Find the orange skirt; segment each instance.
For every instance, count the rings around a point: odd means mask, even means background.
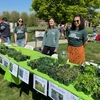
[[[72,46],[68,46],[67,49],[69,62],[76,64],[81,65],[85,62],[85,56],[84,47],[82,46],[76,47]]]

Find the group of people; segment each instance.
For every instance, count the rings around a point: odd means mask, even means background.
[[[68,45],[66,51],[68,54],[68,56],[69,62],[76,64],[82,65],[85,61],[85,53],[84,49],[87,43],[88,39],[88,34],[86,30],[85,31],[84,21],[83,17],[81,15],[78,15],[74,16],[71,27],[68,29],[67,30],[65,35],[66,35],[68,41]],[[41,50],[43,54],[50,55],[50,56],[57,52],[59,44],[60,33],[58,29],[55,24],[55,22],[53,18],[50,18],[48,24],[48,25],[45,31],[41,47]],[[23,22],[23,19],[21,18],[20,17],[17,21],[17,25],[14,29],[14,36],[15,44],[17,44],[19,46],[23,46],[23,47],[27,44],[27,40],[28,36],[27,29]]]
[[[69,62],[76,64],[81,65],[85,62],[85,53],[84,49],[88,41],[88,34],[86,30],[85,29],[84,20],[82,16],[80,15],[75,15],[73,19],[71,27],[67,29],[66,34],[67,39],[68,41],[68,45],[66,51],[68,54],[68,58]],[[55,28],[55,23],[53,18],[52,17],[49,21],[49,24],[45,32],[42,44],[42,53],[44,54],[48,54],[48,51],[50,56],[55,53],[56,53],[59,45],[59,41],[60,33],[56,27]]]

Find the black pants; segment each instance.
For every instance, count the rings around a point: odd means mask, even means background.
[[[42,53],[47,55],[51,55],[50,56],[54,54],[55,47],[44,46]]]

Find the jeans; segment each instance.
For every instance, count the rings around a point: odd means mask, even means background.
[[[24,47],[25,39],[21,39],[17,40],[17,45],[20,46]]]

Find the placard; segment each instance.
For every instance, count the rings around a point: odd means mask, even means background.
[[[7,58],[3,56],[2,59],[2,65],[6,67],[8,67],[8,66],[10,62],[8,58],[7,60]]]
[[[43,79],[43,78],[38,76],[34,74],[33,77],[33,88],[37,91],[41,93],[46,96],[47,96],[47,80]]]
[[[66,97],[66,91],[62,88],[55,84],[51,82],[49,82],[49,97],[53,99],[54,100],[71,100],[69,99],[64,98]]]
[[[29,71],[25,69],[20,66],[19,65],[18,76],[19,78],[26,83],[29,84]]]
[[[67,90],[66,95],[67,100],[83,100],[81,99],[75,95],[70,92],[68,92]]]
[[[45,32],[46,31],[35,31],[35,37],[43,37]]]
[[[10,62],[10,66],[9,69],[10,73],[16,77],[17,77],[18,67],[18,65],[17,65],[12,62]]]

